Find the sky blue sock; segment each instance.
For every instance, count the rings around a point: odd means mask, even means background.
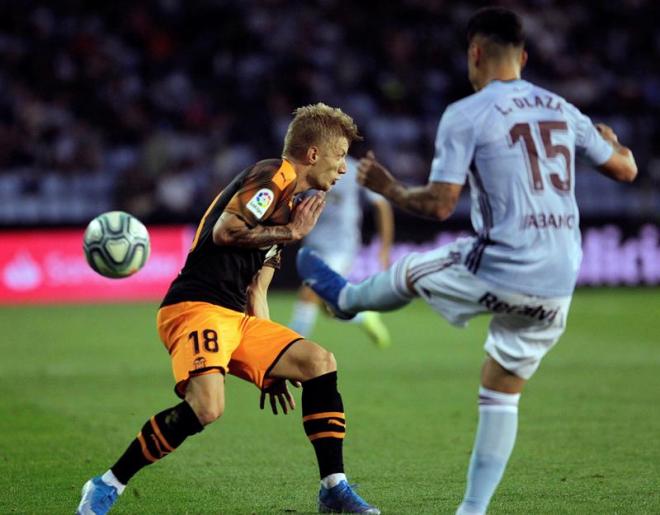
[[[463,501],[457,512],[458,515],[481,514],[485,513],[491,498],[502,477],[516,440],[519,394],[509,394],[494,391],[481,387],[479,391],[479,421],[477,433],[467,475],[467,487]]]
[[[395,267],[392,267],[387,270],[370,277],[358,284],[348,284],[341,292],[339,296],[338,302],[340,309],[355,313],[362,311],[391,311],[406,305],[410,302],[412,296],[407,296],[396,289],[394,281]]]
[[[309,337],[312,333],[317,319],[319,308],[315,302],[312,302],[297,300],[293,308],[292,317],[288,327],[305,337]]]

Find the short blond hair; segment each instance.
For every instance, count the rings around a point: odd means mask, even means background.
[[[331,138],[344,136],[348,141],[349,145],[354,141],[363,139],[358,132],[357,126],[351,117],[338,108],[334,108],[320,102],[296,108],[293,113],[294,117],[289,126],[284,141],[283,155],[303,159],[310,146],[318,145]]]

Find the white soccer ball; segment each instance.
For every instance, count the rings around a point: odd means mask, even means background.
[[[144,266],[149,256],[150,250],[149,234],[146,228],[138,219],[123,211],[111,211],[102,214],[91,220],[84,234],[83,243],[83,250],[88,263],[97,273],[110,278],[120,278],[127,277],[135,273]]]

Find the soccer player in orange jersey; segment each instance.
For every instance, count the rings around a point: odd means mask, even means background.
[[[158,311],[157,324],[160,337],[171,357],[176,393],[183,401],[150,417],[116,463],[105,473],[89,480],[84,486],[78,514],[106,514],[128,483],[139,470],[173,452],[186,439],[221,417],[224,411],[225,374],[232,374],[251,382],[261,389],[261,408],[267,396],[275,414],[279,404],[284,413],[296,406],[286,386],[286,380],[302,384],[302,412],[304,429],[316,452],[321,480],[318,504],[320,512],[381,513],[355,493],[347,482],[344,472],[342,449],[345,432],[344,408],[337,386],[337,367],[333,354],[288,328],[270,320],[266,292],[279,262],[280,245],[299,241],[312,230],[324,206],[324,195],[346,171],[346,156],[351,142],[359,138],[357,127],[350,117],[338,109],[320,103],[298,108],[286,134],[282,158],[263,160],[244,170],[214,199],[201,220],[184,267],[172,283]],[[311,189],[319,190],[296,205],[296,195]]]

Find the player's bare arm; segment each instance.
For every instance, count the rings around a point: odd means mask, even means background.
[[[265,264],[255,275],[247,290],[247,295],[246,314],[265,319],[270,319],[269,312],[269,308],[267,298],[268,289],[274,275],[275,269]]]
[[[269,309],[267,299],[267,292],[275,272],[275,268],[269,264],[268,260],[255,276],[252,282],[248,288],[246,310],[247,314],[262,318],[269,319]],[[284,415],[288,414],[289,410],[295,410],[295,401],[288,389],[285,379],[276,379],[269,387],[262,390],[260,397],[260,408],[264,409],[266,396],[268,396],[272,412],[277,416],[278,412],[277,404],[279,404]],[[300,387],[300,382],[296,381],[290,381],[296,387]]]
[[[448,218],[454,211],[463,185],[443,182],[431,182],[424,186],[418,187],[406,187],[394,178],[390,172],[380,163],[376,159],[373,153],[369,152],[366,157],[361,159],[358,169],[358,181],[366,187],[382,195],[398,207],[415,215],[436,219],[442,221]]]
[[[316,223],[325,203],[324,194],[320,192],[304,199],[293,212],[291,221],[287,224],[270,226],[260,225],[250,228],[244,220],[231,213],[224,212],[216,223],[213,230],[213,240],[216,245],[228,245],[242,247],[263,247],[278,244],[286,244],[299,241],[310,232]]]
[[[608,126],[599,122],[596,126],[598,131],[605,140],[612,145],[614,152],[610,159],[599,167],[599,171],[605,175],[615,180],[622,182],[631,182],[637,177],[637,166],[632,151],[619,143],[618,138],[614,131]]]

